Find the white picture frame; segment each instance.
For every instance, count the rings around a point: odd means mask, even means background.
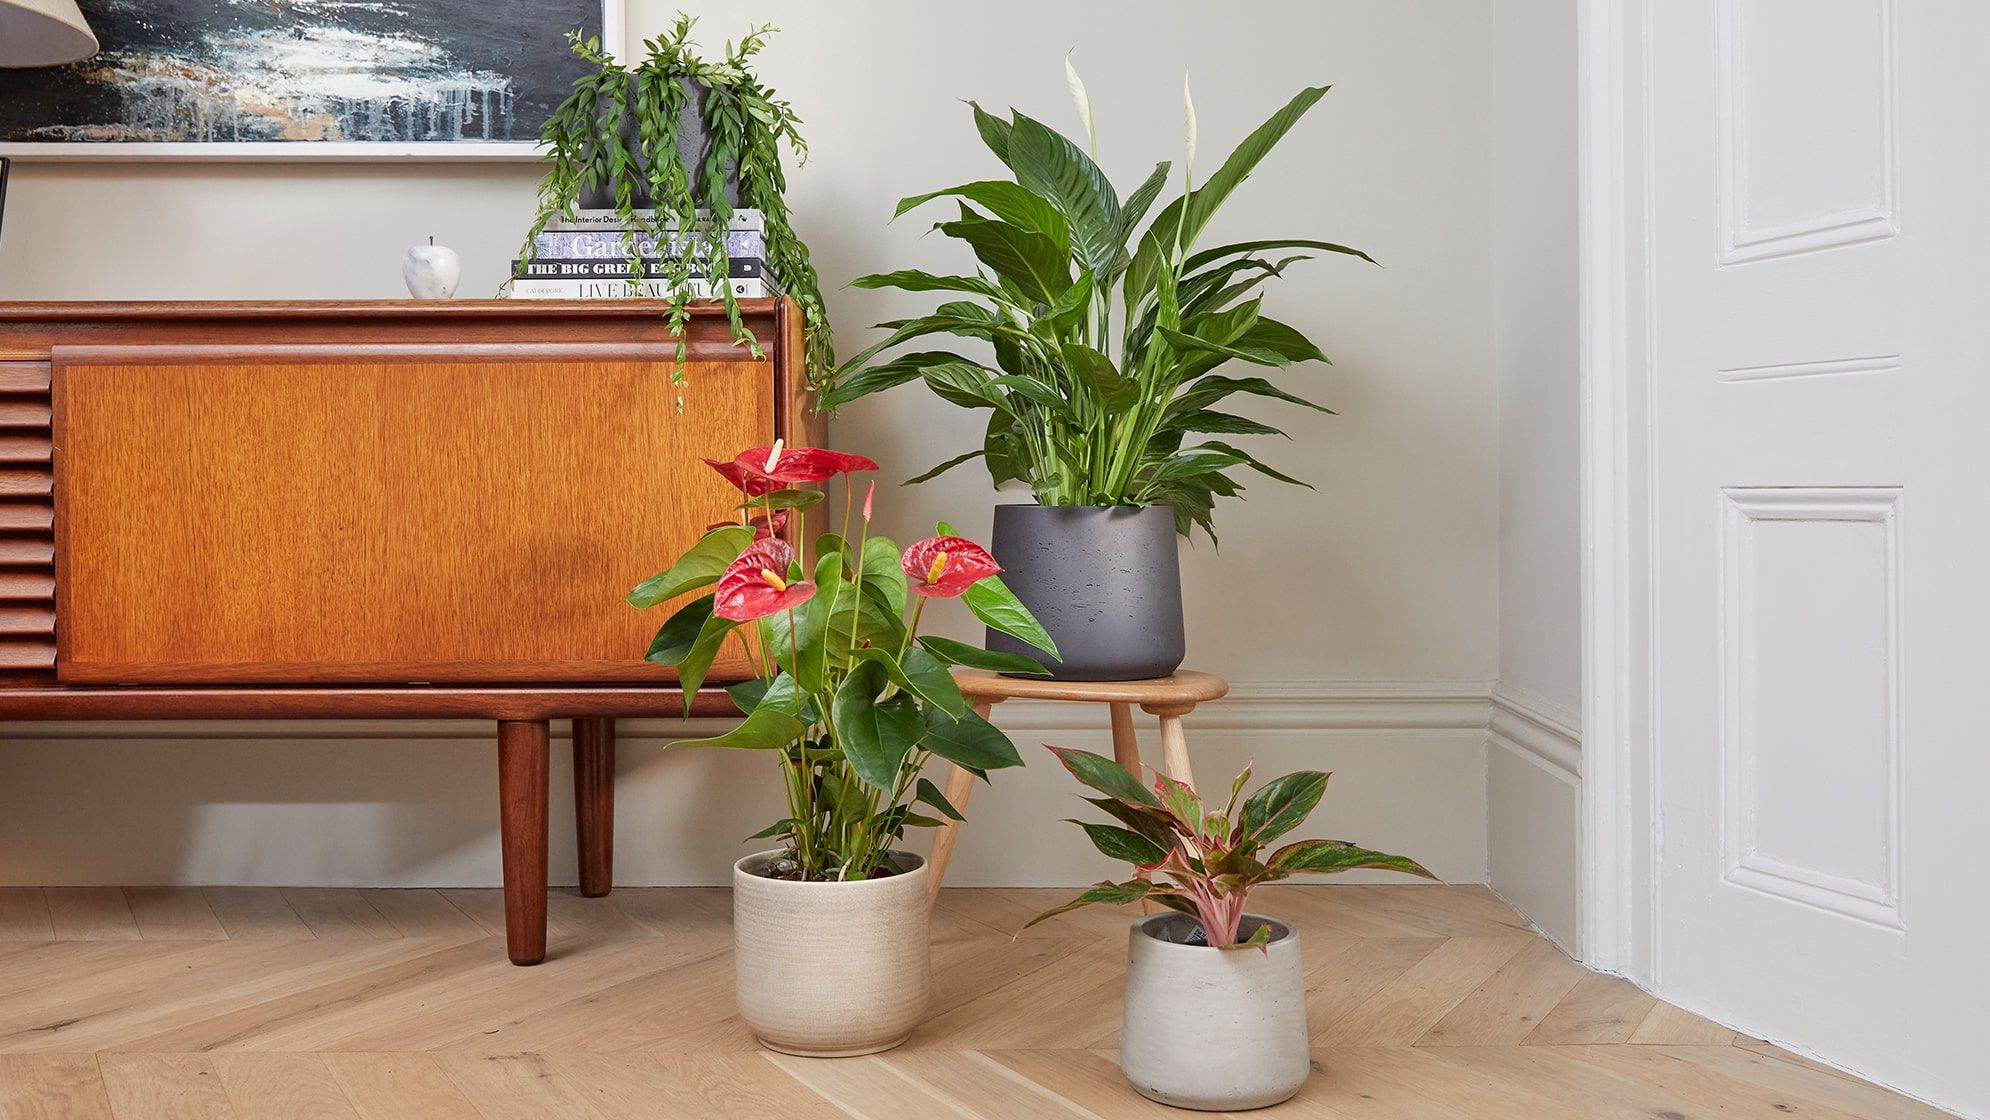
[[[386,163],[442,161],[461,162],[532,162],[544,158],[539,142],[535,139],[510,141],[432,141],[410,142],[354,141],[175,142],[0,141],[0,154],[21,163],[66,162],[110,163],[125,162],[209,162],[234,163],[311,162]],[[626,0],[601,0],[601,39],[605,49],[619,59],[626,55]]]

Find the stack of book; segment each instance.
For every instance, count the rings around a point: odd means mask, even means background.
[[[524,299],[719,299],[719,288],[695,267],[686,292],[679,292],[669,277],[679,258],[702,247],[689,239],[711,236],[700,231],[685,236],[671,220],[655,231],[638,231],[634,242],[640,264],[630,258],[629,225],[615,210],[582,210],[567,218],[554,218],[534,240],[531,260],[513,260],[509,296]],[[729,270],[724,283],[735,298],[761,297],[778,292],[765,264],[764,221],[758,209],[732,211],[724,237]]]

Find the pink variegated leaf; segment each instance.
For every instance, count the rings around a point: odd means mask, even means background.
[[[1023,926],[1023,930],[1063,913],[1093,904],[1117,905],[1143,900],[1155,889],[1155,884],[1145,880],[1136,880],[1124,883],[1101,882],[1082,893],[1070,902],[1038,914]]]

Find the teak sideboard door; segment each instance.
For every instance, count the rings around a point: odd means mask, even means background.
[[[692,391],[681,415],[674,406],[668,345],[613,343],[363,343],[332,345],[58,345],[52,349],[58,679],[76,683],[320,683],[656,681],[671,674],[640,659],[664,612],[635,612],[621,597],[729,513],[736,494],[700,461],[772,442],[776,415],[775,384],[768,361],[693,362]],[[737,646],[721,657],[714,679],[747,675]]]

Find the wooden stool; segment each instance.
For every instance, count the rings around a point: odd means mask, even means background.
[[[1159,718],[1165,771],[1175,780],[1193,788],[1193,779],[1181,719],[1201,703],[1223,697],[1229,688],[1221,677],[1183,669],[1169,677],[1146,680],[1093,682],[1005,677],[995,673],[955,667],[954,678],[978,715],[987,718],[993,705],[1007,699],[1020,698],[1106,703],[1109,707],[1115,760],[1137,774],[1142,763],[1130,709],[1134,705]],[[936,834],[930,858],[930,897],[937,897],[962,822],[949,820]],[[971,772],[954,765],[945,785],[946,800],[964,812],[976,778]]]

